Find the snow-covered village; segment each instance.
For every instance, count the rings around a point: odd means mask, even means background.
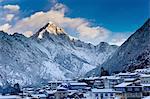
[[[28,99],[150,99],[150,68],[145,68],[143,69],[136,69],[135,71],[131,72],[122,72],[108,76],[91,77],[85,78],[81,78],[77,80],[67,80],[51,81],[47,82],[49,83],[44,84],[40,87],[22,87],[17,84],[10,86],[7,87],[3,89],[1,87],[0,91],[1,93],[0,98],[3,99],[21,99],[19,98]]]

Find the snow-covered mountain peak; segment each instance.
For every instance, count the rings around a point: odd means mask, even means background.
[[[49,33],[54,33],[56,35],[62,34],[66,34],[63,28],[61,28],[57,25],[50,21],[47,26],[46,29]]]
[[[66,33],[63,28],[61,28],[57,25],[54,23],[50,21],[48,23],[37,32],[36,37],[42,39],[45,32],[47,32],[54,35],[62,35],[62,34],[66,35]]]

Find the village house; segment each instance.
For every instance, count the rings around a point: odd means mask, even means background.
[[[47,99],[47,96],[44,94],[33,94],[31,95],[32,99]]]
[[[85,98],[83,93],[76,90],[68,90],[68,97],[66,98],[71,99],[81,99]]]
[[[114,99],[116,96],[117,91],[116,91],[113,89],[97,89],[95,88],[91,90],[91,93],[92,99]]]
[[[103,79],[104,87],[105,88],[113,88],[114,86],[123,82],[123,79],[119,78],[121,77],[111,76],[102,76],[101,79]]]
[[[104,80],[102,79],[98,79],[100,80],[95,80],[95,81],[92,88],[95,88],[100,89],[104,88]]]
[[[113,88],[117,91],[121,91],[123,93],[119,94],[121,93],[117,94],[120,95],[121,99],[141,99],[142,97],[142,87],[139,83],[129,82],[124,82],[122,83],[117,85]]]
[[[71,90],[77,90],[81,92],[85,92],[91,89],[90,88],[90,87],[87,86],[89,85],[83,82],[71,82],[69,83],[68,84],[68,89]]]
[[[141,84],[150,84],[150,73],[149,75],[145,74],[143,74],[140,76]]]
[[[124,79],[124,82],[134,82],[139,81],[139,78],[128,78]]]
[[[55,99],[55,93],[58,91],[56,90],[49,90],[51,91],[47,90],[46,89],[45,93],[48,99]]]
[[[57,92],[56,90],[54,97],[55,95],[55,99],[66,99],[68,95],[68,89],[63,87],[63,85],[62,87],[61,85],[57,87]]]
[[[143,87],[143,96],[150,96],[150,74],[148,75],[144,74],[140,76],[141,84]]]
[[[143,69],[137,69],[133,72],[140,74],[150,74],[150,68],[147,68]]]
[[[122,79],[133,78],[139,78],[140,75],[137,73],[133,73],[128,72],[124,73],[119,73],[115,75],[122,78]]]
[[[90,77],[88,78],[82,78],[77,81],[79,82],[83,82],[87,84],[88,84],[89,87],[93,87],[93,86],[95,82],[96,81],[100,81],[101,80],[100,77]]]
[[[57,87],[63,83],[63,81],[50,81],[49,80],[48,85],[51,90],[56,90]]]

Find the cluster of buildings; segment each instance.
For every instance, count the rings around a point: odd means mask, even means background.
[[[120,73],[109,76],[95,77],[83,78],[79,79],[76,81],[69,81],[71,80],[65,81],[49,81],[48,83],[44,85],[40,88],[23,88],[22,93],[19,93],[16,97],[32,99],[34,98],[35,99],[150,99],[150,68],[145,68],[147,69],[138,69],[133,72]],[[10,97],[10,94],[9,96],[5,95],[6,96],[0,96],[1,97]],[[15,97],[13,94],[12,97]]]

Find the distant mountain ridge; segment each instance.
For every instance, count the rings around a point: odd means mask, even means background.
[[[8,35],[8,34],[1,31],[0,34],[0,85],[3,85],[7,83],[18,83],[22,85],[36,85],[42,82],[46,82],[50,80],[57,80],[74,79],[78,77],[81,77],[91,70],[97,66],[101,65],[104,61],[106,61],[109,56],[111,56],[118,47],[114,45],[110,45],[104,42],[102,42],[96,46],[93,45],[89,43],[85,43],[79,40],[73,39],[70,38],[64,30],[53,23],[49,22],[43,27],[35,34],[32,37],[28,38],[24,36],[21,34],[16,33],[12,35]]]
[[[122,70],[128,71],[132,71],[136,69],[137,68],[143,68],[150,67],[150,20],[149,18],[141,28],[140,28],[125,41],[113,54],[113,55],[106,60],[103,64],[95,69],[86,74],[89,75],[92,73],[94,73],[96,75],[100,75],[100,68],[103,67],[111,73],[119,71],[124,71]]]

